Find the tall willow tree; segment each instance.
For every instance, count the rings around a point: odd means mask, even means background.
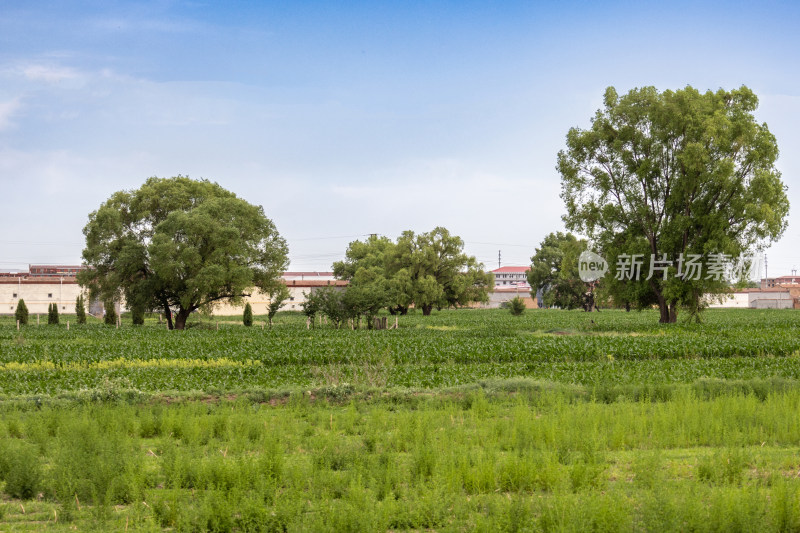
[[[180,176],[172,178],[150,178],[137,190],[116,192],[90,216],[84,231],[86,243],[82,258],[91,267],[78,275],[80,283],[106,302],[123,297],[130,308],[163,310],[170,328],[183,329],[191,312],[201,307],[224,301],[238,304],[253,286],[267,291],[276,284],[288,264],[286,243],[261,207],[250,204],[215,183]]]
[[[564,218],[568,228],[586,235],[601,248],[610,266],[608,287],[619,292],[619,300],[634,299],[637,305],[658,304],[661,323],[676,322],[678,308],[700,309],[703,294],[722,291],[728,282],[711,276],[706,266],[697,279],[690,279],[681,260],[694,255],[708,259],[711,255],[735,257],[761,250],[768,242],[778,239],[786,229],[789,206],[785,187],[775,166],[778,155],[777,141],[765,124],[758,123],[753,114],[759,102],[753,91],[744,86],[736,90],[699,93],[694,87],[659,93],[654,87],[637,88],[620,97],[613,87],[606,90],[603,108],[597,111],[588,130],[573,128],[568,132],[566,149],[558,153],[558,169],[562,177],[562,197],[568,210]],[[641,254],[645,260],[640,279],[619,279],[618,260],[622,255]],[[651,255],[659,261],[657,275],[650,275]]]

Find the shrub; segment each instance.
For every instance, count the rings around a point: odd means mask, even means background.
[[[28,325],[28,320],[29,312],[27,307],[23,299],[20,299],[17,306],[15,313],[15,319],[22,325]]]
[[[0,464],[0,478],[5,480],[5,492],[13,498],[30,499],[36,496],[42,483],[42,471],[36,446],[21,442],[7,441],[0,449],[0,455],[4,456]]]
[[[524,301],[521,297],[518,296],[508,301],[508,307],[512,315],[519,316],[523,314],[526,309],[526,305]]]
[[[133,325],[144,325],[144,318],[145,310],[140,306],[134,306],[131,310],[131,316]]]
[[[108,301],[104,303],[105,314],[104,319],[104,323],[108,325],[116,325],[117,319],[117,315],[115,307],[114,302]]]
[[[245,306],[243,316],[243,325],[249,327],[253,325],[253,314],[251,305],[248,302]]]
[[[51,303],[48,308],[48,325],[59,325],[59,316],[58,307],[56,303]]]
[[[75,307],[77,323],[80,324],[86,324],[86,316],[85,303],[83,295],[79,295],[76,300],[76,305]]]

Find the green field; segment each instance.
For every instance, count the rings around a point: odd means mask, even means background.
[[[800,311],[714,310],[705,313],[703,324],[658,325],[656,313],[533,311],[514,318],[506,311],[461,310],[400,317],[398,330],[306,329],[305,316],[280,313],[273,328],[244,328],[233,319],[198,318],[187,332],[170,332],[151,318],[144,327],[89,325],[27,326],[18,331],[10,318],[0,318],[0,531],[78,530],[217,531],[469,531],[800,531]]]

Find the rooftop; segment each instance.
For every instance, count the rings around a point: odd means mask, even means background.
[[[490,271],[496,273],[525,273],[530,270],[530,266],[506,266]]]

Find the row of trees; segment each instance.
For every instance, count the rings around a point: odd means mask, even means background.
[[[624,254],[674,258],[687,255],[726,254],[733,257],[760,249],[786,231],[789,202],[776,165],[779,147],[766,125],[754,120],[758,99],[748,88],[702,93],[692,88],[661,92],[650,86],[619,95],[613,87],[606,90],[603,108],[596,113],[588,129],[571,128],[558,160],[567,229],[584,236],[613,266],[601,283],[614,303],[638,306],[658,305],[661,322],[675,322],[679,307],[697,311],[704,294],[725,290],[725,282],[715,279],[682,280],[673,266],[668,277],[618,281],[614,267],[617,258]],[[183,329],[191,312],[220,302],[239,303],[253,287],[278,295],[281,274],[288,265],[286,244],[260,206],[251,205],[216,183],[179,176],[167,179],[151,178],[138,190],[117,192],[88,218],[83,259],[91,268],[80,272],[78,281],[104,302],[125,299],[138,318],[147,310],[162,309],[170,328]],[[384,308],[403,314],[413,305],[428,316],[433,308],[456,307],[485,300],[494,282],[475,258],[463,253],[463,241],[440,227],[424,234],[406,231],[395,241],[375,236],[351,243],[343,260],[332,265],[337,278],[351,282],[337,306],[366,317]],[[580,304],[591,309],[593,293],[572,272],[586,243],[568,233],[548,236],[533,258],[531,284],[545,290],[545,303],[570,308]],[[334,307],[330,293],[320,307]]]
[[[27,325],[29,321],[29,311],[24,299],[19,299],[15,312],[15,319],[22,325]],[[86,323],[86,315],[84,299],[82,295],[77,297],[75,309],[76,313],[76,320],[78,324],[82,324]],[[48,325],[58,325],[60,321],[58,306],[55,302],[48,305]]]

